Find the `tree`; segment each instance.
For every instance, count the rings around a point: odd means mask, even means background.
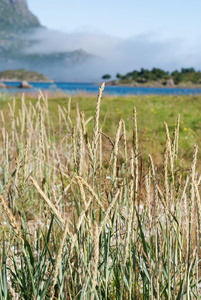
[[[163,79],[168,79],[169,75],[169,72],[167,72],[159,68],[153,68],[151,71],[151,73],[155,75],[156,79],[161,79],[165,78]]]
[[[106,80],[111,79],[111,75],[107,74],[106,74],[102,76],[102,79]]]
[[[183,78],[183,74],[176,70],[172,72],[171,75],[173,79],[175,84],[180,84],[178,83],[182,82]]]
[[[123,76],[119,73],[117,73],[116,76],[117,79],[121,79],[122,77]]]
[[[182,68],[181,71],[181,73],[185,74],[188,73],[196,73],[195,69],[193,68]]]

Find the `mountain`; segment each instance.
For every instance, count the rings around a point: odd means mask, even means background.
[[[72,51],[58,51],[50,52],[47,45],[47,53],[43,52],[40,52],[40,46],[41,39],[34,39],[34,33],[43,29],[48,32],[47,28],[42,27],[37,17],[32,14],[29,10],[26,0],[0,0],[0,71],[11,69],[24,69],[41,73],[54,80],[70,80],[71,70],[80,66],[92,59],[94,59],[94,57],[86,52],[82,49],[75,49]],[[27,51],[32,46],[39,51]],[[81,80],[81,76],[75,77],[71,80]]]
[[[39,27],[41,26],[39,21],[36,16],[35,16],[29,11],[28,6],[26,0],[0,0],[0,31],[9,31],[24,30],[30,28]]]

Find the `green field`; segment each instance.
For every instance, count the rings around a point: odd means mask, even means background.
[[[128,130],[128,139],[131,140],[132,136],[132,113],[133,107],[136,107],[138,119],[139,140],[140,148],[142,155],[152,154],[155,157],[159,158],[159,162],[161,162],[161,155],[163,152],[165,141],[164,121],[168,124],[171,135],[176,122],[178,114],[180,114],[180,137],[179,141],[180,151],[180,157],[185,159],[190,157],[194,142],[200,147],[201,143],[200,137],[201,131],[201,96],[162,96],[153,95],[149,96],[131,96],[121,97],[103,96],[100,113],[100,126],[105,134],[114,139],[117,124],[121,118],[125,121],[127,132]],[[94,115],[94,109],[96,102],[96,95],[80,95],[71,97],[71,110],[72,120],[76,121],[77,105],[80,111],[84,111],[87,119]],[[49,97],[49,111],[55,127],[59,127],[58,110],[58,106],[67,108],[69,98],[62,95],[54,95]],[[2,102],[0,99],[0,108],[8,115],[9,110],[7,102],[13,102],[9,98],[4,96]],[[25,101],[27,103],[31,102],[36,104],[36,97],[26,96]],[[18,110],[21,106],[21,99],[17,97],[16,107]],[[87,126],[90,132],[92,131],[93,121],[91,120]]]

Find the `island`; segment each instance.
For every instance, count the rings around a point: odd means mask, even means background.
[[[171,72],[162,70],[158,68],[154,68],[151,70],[141,68],[141,70],[134,70],[123,75],[119,73],[116,74],[116,79],[111,81],[112,77],[109,73],[102,76],[102,80],[107,80],[107,85],[129,86],[140,87],[174,87],[201,88],[201,71],[197,71],[193,68],[182,68],[180,71],[176,70]]]
[[[25,89],[29,89],[33,87],[29,82],[53,82],[53,81],[41,74],[33,71],[28,71],[23,69],[20,69],[16,70],[8,70],[0,72],[0,89],[12,89],[13,87],[9,85],[9,81],[10,82],[18,81],[20,82],[19,86],[16,87],[18,88]],[[5,82],[8,83],[8,84],[5,84]]]
[[[23,69],[19,69],[15,70],[7,70],[0,72],[0,81],[8,82],[15,81],[20,81],[37,82],[53,82],[53,81],[41,74],[34,71],[30,71]]]

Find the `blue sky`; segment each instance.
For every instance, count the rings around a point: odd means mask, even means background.
[[[96,32],[116,36],[127,38],[141,34],[152,33],[160,39],[174,38],[196,39],[200,33],[201,25],[200,12],[201,14],[201,0],[195,0],[126,0],[75,0],[71,1],[67,0],[28,0],[29,7],[39,18],[42,24],[52,29],[60,30],[68,33],[78,31]]]

